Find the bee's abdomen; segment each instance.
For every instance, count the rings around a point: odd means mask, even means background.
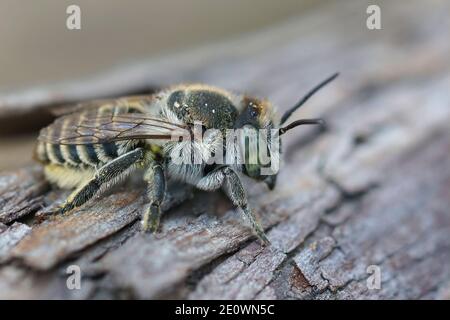
[[[100,144],[68,145],[53,144],[42,142],[38,142],[35,152],[35,156],[38,161],[45,164],[53,164],[77,167],[82,165],[95,167],[106,163],[118,157],[122,153],[124,152],[125,147],[115,142],[111,142]]]

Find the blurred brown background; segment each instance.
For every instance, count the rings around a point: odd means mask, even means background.
[[[18,86],[40,84],[44,82],[71,79],[101,71],[117,64],[160,55],[169,52],[188,49],[205,43],[219,41],[227,37],[234,37],[246,32],[251,32],[296,15],[309,6],[313,1],[297,0],[284,0],[280,3],[272,0],[232,0],[226,1],[192,0],[176,1],[154,0],[150,1],[138,0],[125,1],[113,0],[82,1],[41,0],[37,1],[15,0],[0,0],[0,40],[2,44],[0,54],[0,89],[13,88]],[[75,3],[81,7],[81,30],[74,31],[66,29],[66,7]]]
[[[0,57],[0,92],[9,92],[20,88],[89,76],[115,66],[185,50],[239,36],[246,33],[266,28],[297,15],[315,2],[310,0],[284,0],[280,3],[272,0],[239,0],[219,1],[197,0],[170,1],[160,0],[145,1],[141,0],[122,1],[116,0],[79,1],[45,0],[34,1],[18,0],[0,0],[0,40],[1,44]],[[35,136],[24,135],[17,137],[0,137],[0,146],[2,153],[0,160],[0,170],[19,167],[31,161],[30,156]],[[81,30],[67,30],[66,25],[66,7],[75,3],[81,7]]]

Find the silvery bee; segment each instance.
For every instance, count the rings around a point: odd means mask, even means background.
[[[223,144],[223,132],[228,129],[241,129],[246,132],[263,131],[277,132],[279,136],[301,124],[322,124],[322,119],[309,119],[297,120],[286,126],[282,126],[294,111],[300,107],[310,96],[338,75],[335,74],[318,85],[279,119],[270,102],[245,95],[236,95],[221,89],[205,85],[178,85],[151,95],[127,97],[112,100],[98,100],[77,105],[76,111],[60,116],[49,126],[41,130],[35,152],[36,159],[44,164],[46,178],[61,188],[75,189],[58,211],[64,213],[83,205],[94,196],[109,188],[137,168],[144,168],[143,178],[148,184],[148,207],[144,210],[142,218],[142,229],[155,232],[158,228],[160,217],[160,206],[164,198],[167,178],[185,182],[203,190],[211,191],[222,187],[233,203],[240,208],[249,221],[254,232],[265,244],[269,243],[263,229],[249,206],[239,175],[243,174],[258,181],[264,181],[271,190],[275,187],[276,174],[266,175],[262,172],[272,164],[251,161],[243,140],[236,144]],[[264,148],[271,159],[278,159],[281,149],[279,143],[275,146],[268,141],[258,141],[258,149]],[[194,123],[201,123],[203,130],[214,129],[215,133],[207,135],[200,140],[179,138],[188,135],[191,139]],[[186,149],[192,150],[194,154],[200,154],[201,162],[175,161],[179,154],[183,154]],[[230,163],[216,160],[219,152],[240,160]]]

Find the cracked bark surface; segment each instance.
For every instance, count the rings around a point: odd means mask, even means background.
[[[67,216],[48,217],[44,213],[67,197],[67,192],[52,189],[43,179],[41,169],[38,165],[0,174],[0,298],[146,298],[233,299],[331,299],[450,298],[450,126],[449,2],[443,1],[414,1],[407,8],[398,2],[383,2],[383,31],[369,31],[364,26],[365,6],[358,1],[344,3],[323,5],[288,23],[249,37],[183,55],[120,70],[85,81],[24,91],[0,96],[0,119],[9,121],[17,116],[30,115],[72,101],[138,91],[151,85],[188,81],[199,81],[266,96],[280,106],[288,106],[317,82],[335,71],[343,72],[338,80],[315,96],[295,117],[323,116],[329,125],[326,131],[304,128],[289,133],[283,142],[284,158],[276,189],[270,193],[261,185],[245,180],[251,205],[258,213],[273,245],[265,248],[260,246],[235,210],[222,194],[193,191],[181,185],[173,185],[165,202],[161,233],[141,235],[138,221],[144,198],[143,185],[132,181]],[[67,290],[65,267],[78,264],[82,271],[82,290]],[[368,289],[368,266],[378,266],[381,272],[381,289]],[[411,19],[418,13],[422,19]]]

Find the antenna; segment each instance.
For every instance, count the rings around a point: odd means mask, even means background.
[[[331,76],[316,86],[311,90],[298,102],[291,108],[285,112],[281,118],[281,124],[285,123],[291,115],[294,112],[298,109],[315,93],[327,84],[329,83],[336,78],[339,74],[340,73],[336,73]]]

